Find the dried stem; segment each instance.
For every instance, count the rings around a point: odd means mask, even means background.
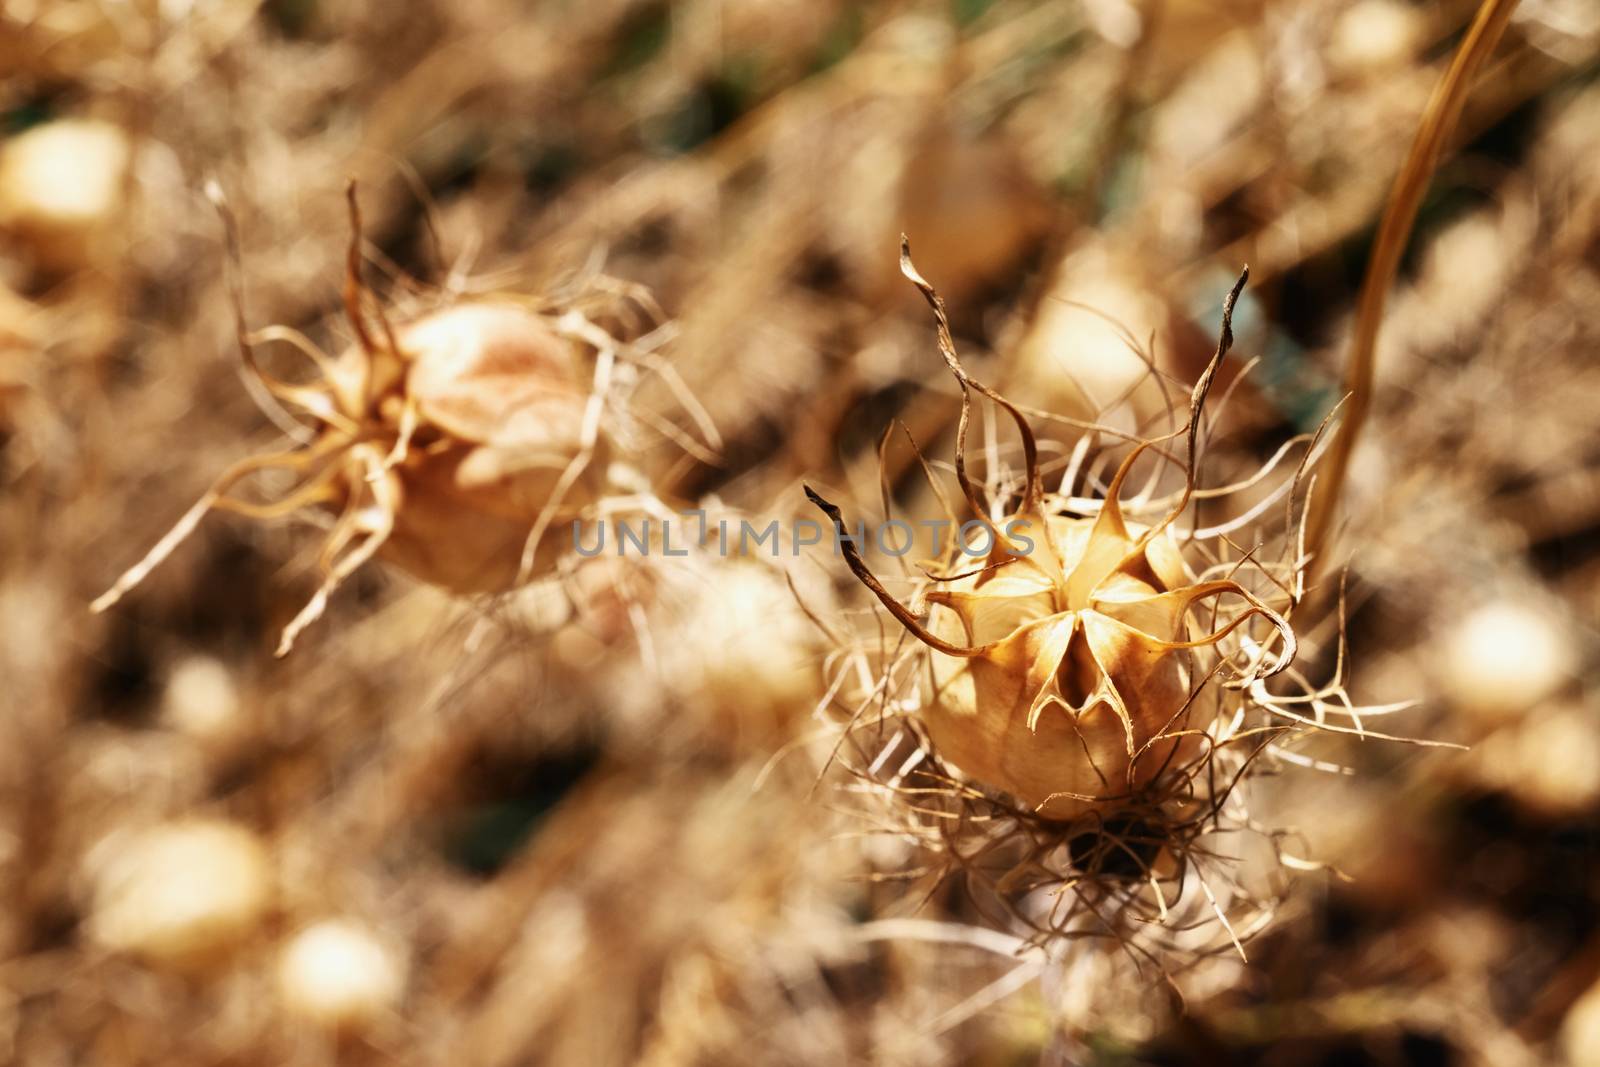
[[[838,507],[823,498],[808,486],[803,486],[809,500],[825,513],[834,525],[840,549],[854,575],[874,593],[895,618],[915,636],[930,647],[952,656],[971,657],[981,655],[994,646],[961,646],[950,643],[935,635],[886,589],[866,565],[848,532]]]
[[[1307,547],[1316,568],[1319,562],[1343,486],[1355,441],[1370,409],[1375,363],[1375,347],[1386,299],[1417,217],[1418,210],[1444,146],[1457,125],[1475,74],[1494,50],[1517,4],[1517,0],[1485,0],[1426,108],[1411,150],[1396,180],[1378,232],[1357,305],[1353,341],[1345,380],[1350,405],[1332,447],[1319,492],[1313,498]]]

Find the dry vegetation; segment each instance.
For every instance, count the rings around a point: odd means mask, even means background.
[[[317,4],[316,0],[14,0],[0,8],[0,1057],[21,1064],[514,1064],[1600,1065],[1600,118],[1600,15],[1590,0],[1046,0],[564,0]],[[989,547],[834,553],[828,525],[986,520]],[[1475,38],[1480,62],[1445,105],[1433,93]],[[618,526],[650,518],[652,552],[616,554]],[[574,520],[611,537],[599,556],[567,550]],[[778,520],[780,552],[738,538]],[[1011,535],[1033,531],[1048,552],[1020,559]]]

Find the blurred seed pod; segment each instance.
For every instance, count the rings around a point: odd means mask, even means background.
[[[222,740],[234,734],[241,725],[242,711],[240,694],[232,675],[225,664],[211,656],[195,655],[178,662],[169,676],[162,698],[162,717],[167,724],[184,733],[203,740]]]
[[[349,919],[324,920],[297,932],[281,949],[276,972],[277,989],[286,1008],[293,1014],[324,1027],[355,1030],[370,1026],[397,1007],[405,987],[405,969],[399,957],[370,928]]]
[[[47,0],[43,2],[9,4],[0,15],[0,69],[36,76],[77,78],[100,73],[127,61],[136,42],[127,39],[130,28],[146,29],[157,5],[149,0],[139,0],[110,9],[92,0]]]
[[[0,144],[0,228],[23,240],[37,263],[50,270],[72,270],[94,261],[108,229],[118,223],[131,151],[127,135],[116,124],[94,119],[61,119],[35,126]]]
[[[1167,404],[1155,373],[1157,347],[1164,355],[1163,367],[1193,378],[1211,357],[1210,345],[1193,324],[1171,306],[1133,260],[1091,240],[1068,251],[1057,267],[1049,292],[1019,344],[1013,375],[1007,382],[1007,392],[1027,397],[1032,406],[1132,431],[1160,414]]]
[[[396,497],[394,527],[379,554],[425,581],[458,593],[503,591],[519,584],[524,546],[541,515],[559,535],[540,541],[529,575],[546,573],[570,540],[566,528],[600,498],[608,444],[602,435],[586,445],[583,424],[589,390],[580,377],[575,347],[534,312],[512,303],[464,303],[436,312],[396,329],[396,341],[407,362],[404,378],[381,388],[387,394],[374,405],[392,412],[397,433],[410,418],[417,428],[404,458],[390,470]],[[354,348],[340,357],[336,372],[349,383],[361,378],[348,372],[367,363],[365,354]],[[359,408],[354,391],[346,391],[348,410]]]
[[[111,950],[131,953],[158,964],[185,968],[210,964],[254,932],[269,905],[270,875],[266,850],[257,835],[236,824],[212,819],[185,819],[110,839],[96,848],[90,857],[92,898],[88,927],[94,939]]]
[[[1441,685],[1452,704],[1487,722],[1502,721],[1513,718],[1545,701],[1567,682],[1576,666],[1576,651],[1570,630],[1551,617],[1550,613],[1521,602],[1498,600],[1485,603],[1460,620],[1446,636],[1441,661],[1436,668]]]
[[[1398,68],[1412,59],[1424,41],[1426,18],[1422,8],[1396,0],[1359,0],[1339,14],[1333,26],[1326,52],[1327,61],[1337,73],[1354,76],[1375,75]]]
[[[1473,750],[1473,776],[1483,784],[1502,791],[1524,808],[1537,815],[1549,818],[1577,817],[1593,810],[1600,801],[1600,716],[1591,708],[1565,705],[1534,710],[1492,734]]]
[[[942,280],[942,286],[958,307],[976,299],[1042,242],[1053,224],[1053,207],[1045,191],[1029,174],[1010,143],[996,137],[977,139],[963,134],[947,116],[938,115],[928,121],[910,147],[902,174],[898,208],[892,216],[901,229],[918,234],[919,257]],[[899,281],[886,262],[879,288],[885,292],[897,290]]]
[[[684,633],[694,638],[682,644],[689,655],[679,664],[676,688],[684,694],[697,693],[716,702],[725,729],[781,736],[784,723],[799,711],[807,710],[816,693],[816,671],[812,649],[814,634],[796,605],[795,597],[777,568],[741,559],[724,564],[684,621]]]
[[[333,359],[299,333],[280,326],[249,334],[240,311],[239,340],[245,362],[304,446],[235,463],[159,543],[93,605],[102,611],[135,586],[215,508],[269,520],[308,510],[334,516],[319,556],[320,588],[284,631],[278,654],[285,654],[303,629],[321,615],[332,592],[366,562],[381,555],[423,580],[456,593],[501,592],[550,572],[574,542],[572,529],[601,499],[610,444],[602,425],[609,375],[621,346],[577,308],[548,311],[531,298],[508,295],[450,302],[440,308],[396,309],[396,322],[374,302],[360,280],[359,217],[351,188],[352,232],[345,293],[346,313],[358,342]],[[265,373],[255,361],[255,344],[286,343],[313,362],[321,377],[308,384],[289,383]],[[236,495],[236,485],[266,470],[291,474],[296,484],[275,499],[261,504]],[[592,376],[582,365],[585,350],[596,357]]]
[[[728,751],[765,752],[791,738],[794,724],[813,708],[819,696],[819,636],[800,606],[798,589],[810,607],[830,604],[829,589],[804,581],[805,574],[786,574],[780,565],[751,557],[686,559],[673,566],[661,559],[648,560],[654,583],[648,602],[638,601],[638,628],[648,634],[647,670],[661,680],[659,686],[641,686],[633,671],[617,672],[603,680],[607,703],[619,717],[658,725],[664,712],[694,730],[697,745],[725,746]],[[656,730],[650,731],[651,744],[658,743]],[[584,570],[600,561],[587,561]]]

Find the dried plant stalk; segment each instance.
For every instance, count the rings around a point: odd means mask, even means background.
[[[1313,495],[1307,544],[1314,558],[1320,557],[1333,519],[1355,442],[1371,406],[1377,339],[1387,298],[1426,191],[1445,144],[1455,130],[1476,73],[1494,51],[1517,5],[1517,0],[1484,0],[1454,57],[1426,107],[1415,140],[1395,182],[1377,234],[1356,307],[1353,338],[1345,382],[1349,402],[1317,491]]]

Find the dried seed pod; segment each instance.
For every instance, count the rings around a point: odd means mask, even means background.
[[[931,739],[944,756],[977,779],[1006,791],[1046,816],[1067,817],[1095,800],[1131,794],[1195,749],[1213,704],[1194,705],[1189,698],[1192,678],[1182,651],[1189,647],[1188,610],[1197,600],[1239,590],[1230,585],[1188,583],[1171,539],[1161,534],[1140,548],[1137,539],[1150,531],[1124,525],[1113,498],[1098,520],[1047,518],[1049,552],[1071,566],[1059,579],[1028,557],[999,570],[986,570],[928,593],[926,600],[945,609],[934,614],[929,630],[952,641],[985,648],[969,658],[933,657],[936,694],[923,715]]]
[[[95,939],[109,949],[133,953],[156,963],[186,967],[208,961],[242,940],[256,927],[267,906],[269,886],[268,862],[263,845],[253,833],[233,823],[206,819],[191,819],[161,825],[106,844],[95,862],[93,900],[89,928]]]
[[[541,516],[564,536],[541,539],[527,575],[546,572],[569,541],[564,530],[600,497],[607,443],[599,435],[585,452],[584,419],[589,391],[579,377],[574,347],[531,310],[511,303],[465,303],[433,313],[396,330],[397,345],[408,361],[404,376],[379,403],[395,414],[397,430],[411,414],[418,429],[404,457],[389,473],[398,496],[393,529],[379,554],[424,580],[457,593],[500,592],[518,584],[524,547]],[[363,353],[353,348],[340,359],[341,368],[361,365]],[[564,486],[562,480],[580,454],[588,457]]]
[[[907,624],[932,647],[933,690],[920,716],[940,756],[977,781],[1013,796],[1043,816],[1063,819],[1103,802],[1127,800],[1168,768],[1184,765],[1195,752],[1216,705],[1192,699],[1196,678],[1185,652],[1216,643],[1256,614],[1270,619],[1293,649],[1292,633],[1283,620],[1234,581],[1188,582],[1176,547],[1166,531],[1124,522],[1114,489],[1098,518],[1018,517],[1001,528],[1034,545],[1027,556],[997,547],[986,566],[926,593],[925,600],[935,606],[927,626]],[[1247,605],[1214,631],[1193,638],[1190,611],[1196,603],[1232,594]]]
[[[522,299],[510,296],[458,302],[394,325],[381,313],[370,315],[360,277],[359,218],[351,189],[353,232],[344,303],[358,341],[335,359],[322,354],[302,335],[283,327],[247,334],[240,311],[239,339],[244,360],[274,400],[312,422],[305,448],[246,459],[230,468],[164,539],[93,605],[103,611],[142,580],[213,508],[273,519],[310,506],[336,515],[319,558],[323,584],[285,631],[278,652],[286,654],[300,630],[320,616],[332,591],[369,559],[381,555],[426,581],[457,593],[501,592],[549,571],[571,542],[569,529],[600,498],[608,446],[598,424],[604,383],[582,373],[579,345],[596,343],[599,330],[575,312],[553,321]],[[315,362],[322,379],[309,384],[290,384],[267,375],[254,363],[253,344],[287,342]],[[299,482],[276,501],[260,505],[231,495],[236,484],[264,469],[293,472]],[[236,249],[231,218],[223,213]]]
[[[763,750],[788,740],[795,718],[813,707],[818,695],[814,629],[797,604],[797,589],[805,588],[809,603],[827,603],[826,590],[812,588],[809,574],[794,575],[752,556],[681,561],[677,566],[651,559],[650,606],[640,605],[638,625],[650,634],[649,670],[660,679],[660,686],[639,687],[635,671],[619,671],[600,681],[606,704],[618,718],[655,723],[664,713],[679,719],[681,710],[689,710],[706,746]],[[601,651],[605,646],[592,639],[591,647]]]
[[[938,319],[941,351],[963,390],[963,407],[957,433],[956,473],[969,502],[986,527],[991,546],[985,566],[944,580],[924,597],[934,609],[926,626],[879,584],[848,540],[839,510],[808,489],[808,495],[836,523],[849,565],[900,621],[931,649],[933,686],[920,716],[939,754],[977,782],[1010,795],[1045,818],[1068,818],[1092,806],[1127,801],[1198,747],[1212,705],[1194,700],[1200,683],[1187,653],[1213,646],[1251,618],[1267,618],[1283,641],[1280,654],[1270,669],[1256,661],[1251,680],[1284,670],[1294,655],[1294,636],[1286,621],[1233,579],[1191,582],[1168,528],[1189,504],[1192,477],[1176,507],[1157,525],[1145,527],[1124,520],[1120,500],[1122,485],[1147,444],[1133,449],[1120,468],[1096,517],[1072,517],[1051,508],[1043,493],[1031,427],[1016,407],[966,375],[956,358],[942,301],[903,254],[903,269],[926,296]],[[1010,413],[1021,434],[1027,468],[1022,508],[1005,523],[989,521],[965,472],[963,452],[970,394],[975,389]],[[1222,338],[1191,399],[1188,471],[1192,472],[1199,412],[1231,340],[1229,319],[1243,276],[1225,304]],[[1217,625],[1195,637],[1191,607],[1228,596],[1245,606],[1220,612]],[[958,570],[962,546],[954,547],[946,563]]]

